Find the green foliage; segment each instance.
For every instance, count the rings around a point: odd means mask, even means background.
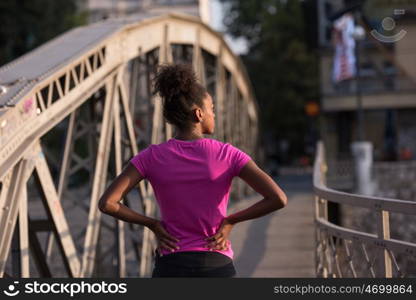
[[[304,112],[304,106],[307,100],[318,100],[318,86],[317,55],[308,47],[306,34],[307,30],[306,26],[316,26],[312,24],[305,25],[304,11],[301,5],[301,1],[293,0],[282,1],[274,0],[221,0],[229,7],[224,22],[228,31],[233,37],[244,37],[248,43],[248,51],[242,58],[248,70],[261,109],[262,131],[269,131],[277,138],[287,138],[291,143],[291,154],[302,154],[304,146],[304,138],[307,133],[308,120]]]
[[[0,66],[20,56],[73,27],[85,24],[87,19],[87,12],[78,12],[76,4],[77,0],[0,0],[0,18],[2,25],[0,28]]]

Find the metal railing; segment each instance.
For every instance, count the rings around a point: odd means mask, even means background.
[[[327,187],[326,182],[327,165],[325,159],[325,151],[323,143],[319,141],[317,147],[317,152],[314,164],[313,180],[315,199],[316,267],[316,277],[414,277],[416,273],[414,267],[416,260],[416,243],[392,238],[390,234],[390,213],[395,213],[416,216],[416,202],[360,195],[337,191]],[[371,233],[334,224],[328,221],[328,202],[333,202],[343,205],[369,210],[376,218],[376,233]]]

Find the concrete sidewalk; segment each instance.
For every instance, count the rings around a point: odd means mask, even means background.
[[[237,224],[234,228],[230,237],[234,252],[234,262],[238,273],[237,277],[315,277],[314,264],[314,246],[313,201],[311,175],[293,175],[282,178],[275,178],[275,180],[288,196],[288,205],[283,209],[262,217]],[[244,203],[240,203],[229,210],[229,214],[248,207],[262,199],[261,195]]]

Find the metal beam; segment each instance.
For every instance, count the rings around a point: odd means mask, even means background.
[[[13,247],[12,251],[13,257],[13,265],[12,263],[14,277],[21,277],[26,278],[30,277],[29,264],[29,244],[28,240],[29,236],[28,229],[27,190],[25,186],[22,189],[18,215],[18,221],[15,228],[15,233],[13,237]]]
[[[63,209],[50,172],[48,166],[40,146],[37,142],[35,146],[39,154],[38,158],[35,163],[36,177],[37,180],[40,185],[42,193],[41,194],[44,206],[48,216],[48,218],[53,225],[55,237],[60,250],[61,251],[64,264],[70,277],[77,277],[80,270],[80,262],[78,256],[66,219]]]
[[[121,147],[121,142],[120,144],[121,137],[120,114],[119,101],[120,96],[118,91],[119,85],[115,94],[114,105],[113,107],[114,111],[114,145],[115,165],[116,177],[120,174],[122,170]],[[118,262],[118,276],[121,278],[127,276],[126,269],[125,238],[124,229],[124,221],[116,219],[116,245],[117,243],[116,255]],[[123,198],[119,201],[123,204]]]
[[[99,141],[98,152],[96,158],[94,178],[92,190],[89,215],[85,241],[84,246],[84,252],[82,258],[82,265],[80,277],[91,277],[93,271],[95,260],[95,255],[98,239],[98,234],[100,223],[101,212],[98,209],[98,201],[100,196],[103,192],[105,187],[107,176],[107,170],[110,148],[111,135],[113,127],[113,111],[112,113],[114,99],[114,95],[116,91],[117,77],[119,73],[111,81],[106,83],[106,97],[104,103],[104,108]]]
[[[2,228],[2,233],[0,236],[0,277],[2,277],[5,270],[6,265],[6,261],[8,256],[11,244],[12,238],[20,205],[20,201],[23,199],[22,195],[27,178],[25,172],[27,161],[22,159],[13,169],[12,174],[10,180],[10,186],[7,191],[7,194],[5,200],[3,208],[2,206],[3,213],[0,220],[0,228]]]

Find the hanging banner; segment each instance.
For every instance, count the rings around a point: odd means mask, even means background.
[[[335,52],[333,68],[333,82],[339,82],[344,80],[353,78],[355,76],[356,70],[355,45],[355,41],[352,36],[355,26],[353,17],[351,13],[346,13],[334,22],[333,33],[333,41],[335,49]]]

